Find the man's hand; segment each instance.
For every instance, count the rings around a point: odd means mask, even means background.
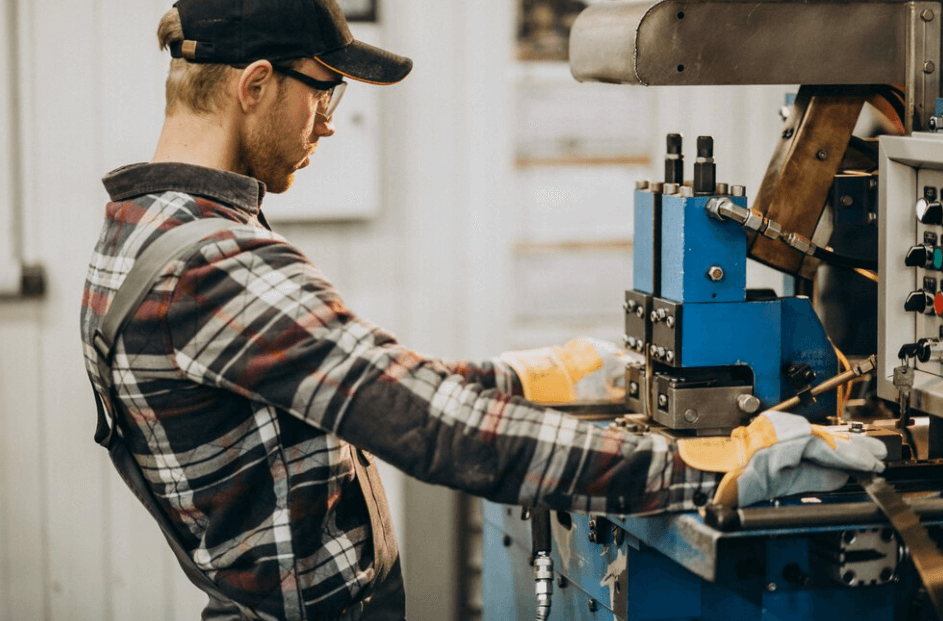
[[[746,506],[762,500],[799,493],[832,491],[844,485],[849,477],[849,471],[880,472],[885,468],[882,460],[886,455],[886,447],[879,440],[856,433],[833,431],[824,426],[810,424],[804,417],[781,412],[770,411],[757,416],[749,426],[736,428],[729,437],[683,439],[678,441],[679,453],[686,464],[698,470],[726,473],[717,490],[713,503],[731,506]]]
[[[609,342],[594,338],[582,337],[568,342],[561,346],[501,353],[500,359],[514,370],[520,381],[525,399],[544,404],[559,404],[580,401],[617,401],[624,398],[625,366],[629,359],[628,353]]]

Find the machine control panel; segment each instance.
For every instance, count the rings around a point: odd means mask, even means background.
[[[943,134],[916,133],[910,136],[882,137],[880,216],[882,222],[879,228],[879,317],[878,396],[894,401],[893,369],[902,364],[898,354],[909,344],[918,355],[908,362],[916,368],[911,406],[922,412],[943,416],[943,364],[941,360],[939,340],[943,334],[943,293],[940,289],[943,269],[943,203]]]

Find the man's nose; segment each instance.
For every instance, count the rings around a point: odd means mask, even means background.
[[[331,137],[335,132],[335,128],[333,122],[333,117],[329,118],[317,113],[313,130],[316,137]]]

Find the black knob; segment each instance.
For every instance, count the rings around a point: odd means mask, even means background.
[[[925,291],[921,290],[912,292],[909,294],[904,306],[906,311],[924,313],[928,314],[933,312],[933,298]]]
[[[929,225],[938,225],[943,224],[943,205],[938,201],[930,201],[925,198],[921,198],[917,200],[915,208],[917,218],[921,223]]]
[[[914,267],[928,268],[932,266],[933,250],[932,246],[922,245],[917,245],[910,248],[907,252],[905,259],[905,266]]]
[[[683,175],[683,168],[684,162],[682,152],[682,136],[679,134],[669,134],[667,137],[667,152],[665,162],[665,183],[674,183],[681,184],[684,182]]]

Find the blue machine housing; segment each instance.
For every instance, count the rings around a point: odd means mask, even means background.
[[[652,309],[663,316],[661,320],[647,317],[626,324],[637,327],[636,334],[626,334],[637,344],[648,341],[656,352],[655,368],[682,369],[746,366],[752,371],[754,395],[761,400],[761,408],[768,408],[794,396],[807,385],[795,385],[786,369],[807,365],[819,382],[838,373],[838,357],[807,297],[751,299],[746,288],[747,234],[736,221],[711,218],[706,206],[715,196],[662,195],[650,190],[636,190],[636,241],[634,252],[634,273],[637,293],[653,294]],[[836,413],[837,400],[833,392],[793,410],[818,421]],[[747,197],[724,197],[742,207],[746,207]]]
[[[633,251],[633,285],[636,291],[660,296],[660,272],[657,268],[660,261],[660,248],[658,244],[659,236],[654,234],[656,227],[660,226],[661,194],[649,189],[637,189],[634,194],[634,231],[636,232]]]
[[[746,272],[747,236],[740,226],[732,221],[721,222],[711,218],[705,208],[713,196],[684,197],[679,195],[662,196],[661,227],[661,297],[682,303],[713,302],[740,302],[746,299]],[[713,281],[708,275],[710,268],[720,268],[723,272],[722,278]],[[746,208],[746,197],[730,197],[731,202]]]
[[[711,529],[698,514],[675,514],[640,518],[556,513],[551,516],[555,578],[549,621],[784,621],[839,619],[863,621],[916,621],[908,612],[920,581],[910,561],[901,563],[888,583],[848,587],[816,574],[816,555],[821,541],[841,537],[844,532],[875,527],[863,524],[836,526],[770,528],[766,530],[723,533]],[[533,620],[536,607],[533,570],[530,564],[530,523],[522,519],[520,509],[484,503],[484,621]]]

